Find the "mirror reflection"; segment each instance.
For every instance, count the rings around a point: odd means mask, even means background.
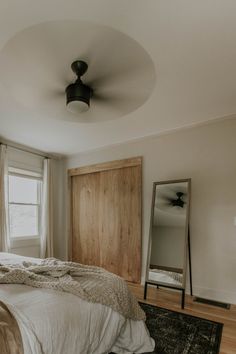
[[[155,183],[153,193],[152,218],[150,234],[150,250],[148,276],[148,280],[151,281],[168,284],[174,286],[184,287],[185,281],[186,251],[187,241],[189,194],[189,183],[188,179],[183,181],[169,182],[159,183]]]

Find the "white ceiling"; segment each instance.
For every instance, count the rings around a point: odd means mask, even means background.
[[[0,136],[44,151],[65,154],[71,154],[171,130],[236,113],[236,0],[228,0],[124,0],[49,0],[34,1],[30,0],[1,0],[0,5],[0,52],[7,43],[22,30],[46,21],[73,20],[87,21],[95,24],[108,26],[123,33],[139,43],[150,57],[155,66],[156,84],[149,98],[135,110],[119,119],[89,124],[72,121],[52,119],[52,114],[36,109],[32,110],[14,98],[11,91],[6,88],[0,78]],[[107,49],[107,60],[112,61],[113,50]],[[32,75],[19,65],[18,69],[21,74]],[[9,64],[5,72],[16,71],[15,67],[11,68]],[[81,50],[78,43],[78,57]],[[5,71],[1,64],[0,71]],[[17,64],[17,60],[12,60],[13,63]]]

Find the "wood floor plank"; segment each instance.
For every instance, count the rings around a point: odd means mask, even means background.
[[[147,299],[146,301],[143,299],[144,287],[138,284],[134,284],[128,283],[129,287],[139,301],[166,308],[171,310],[188,314],[193,316],[205,318],[213,321],[220,322],[224,324],[221,344],[220,350],[220,354],[236,354],[236,305],[231,305],[230,310],[217,307],[205,304],[199,303],[193,301],[193,297],[186,295],[186,301],[184,310],[182,310],[180,306],[181,300],[181,293],[168,290],[164,289],[156,289],[156,287],[149,286],[148,289]]]

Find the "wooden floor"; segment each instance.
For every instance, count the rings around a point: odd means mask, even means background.
[[[220,354],[236,354],[236,305],[231,305],[230,310],[224,309],[217,307],[199,303],[193,302],[193,297],[186,295],[185,309],[181,311],[181,304],[180,306],[181,296],[181,292],[175,292],[165,289],[158,289],[158,290],[154,287],[148,286],[147,301],[143,300],[143,287],[139,285],[129,284],[129,288],[140,301],[144,302],[176,311],[181,312],[195,316],[205,318],[214,321],[224,323],[222,339],[221,341]]]

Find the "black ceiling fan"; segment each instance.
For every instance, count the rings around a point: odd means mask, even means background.
[[[118,106],[118,107],[128,101],[129,101],[129,104],[134,103],[136,99],[139,99],[138,94],[136,98],[132,96],[125,95],[121,95],[117,96],[113,94],[108,92],[105,93],[99,92],[98,93],[96,88],[98,83],[101,84],[107,77],[96,78],[92,80],[92,86],[95,86],[95,89],[90,86],[90,83],[86,84],[82,81],[81,77],[86,73],[88,69],[88,65],[85,61],[81,60],[75,60],[71,65],[71,70],[75,73],[77,77],[74,83],[69,84],[65,89],[66,97],[66,101],[67,109],[71,112],[77,115],[88,110],[90,106],[90,99],[92,98],[96,103],[101,102],[112,105],[113,109]]]
[[[79,113],[84,112],[88,110],[90,105],[90,99],[92,95],[93,91],[92,88],[86,85],[82,82],[81,78],[86,72],[88,68],[88,67],[87,63],[81,60],[77,60],[72,63],[71,68],[73,72],[77,75],[77,78],[75,82],[67,86],[66,90],[66,101],[68,110],[74,113]]]
[[[173,192],[169,193],[163,195],[163,194],[157,199],[159,200],[158,204],[165,207],[171,207],[184,208],[184,206],[186,203],[184,199],[185,193],[180,191],[173,191]],[[172,193],[174,192],[174,194]]]
[[[178,207],[183,208],[185,203],[183,199],[182,199],[184,195],[184,193],[182,192],[176,192],[177,199],[171,199],[169,200],[171,205],[174,207]]]

